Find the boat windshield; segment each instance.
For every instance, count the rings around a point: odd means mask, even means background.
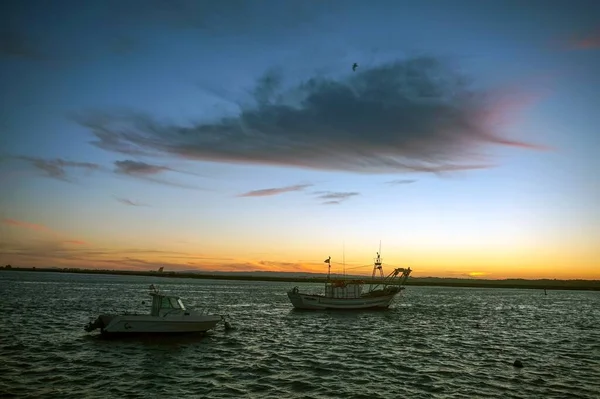
[[[185,309],[183,305],[179,299],[174,297],[162,297],[161,306],[162,309]]]

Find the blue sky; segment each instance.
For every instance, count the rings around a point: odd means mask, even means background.
[[[599,134],[598,91],[600,87],[600,5],[596,2],[436,1],[220,2],[150,1],[69,2],[9,1],[2,4],[3,31],[0,38],[0,84],[5,94],[0,115],[3,193],[0,203],[6,262],[29,265],[48,263],[89,266],[148,267],[163,263],[172,268],[318,270],[325,256],[340,258],[344,245],[347,259],[368,264],[382,239],[389,262],[414,264],[415,275],[461,275],[478,272],[494,279],[507,276],[545,276],[598,277],[595,244],[600,238]],[[261,108],[257,87],[272,96]],[[164,258],[152,257],[155,249],[165,250]],[[466,170],[447,170],[461,164]],[[146,155],[123,150],[134,148]]]

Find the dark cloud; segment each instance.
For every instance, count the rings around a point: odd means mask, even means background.
[[[286,91],[282,87],[281,78],[271,71],[260,80],[254,92],[255,106],[245,106],[238,117],[226,117],[214,123],[202,123],[186,126],[163,123],[147,115],[134,112],[122,112],[118,114],[95,114],[77,118],[97,139],[92,143],[104,149],[129,154],[173,155],[189,159],[232,163],[261,164],[368,173],[385,173],[410,171],[431,172],[488,167],[488,163],[480,164],[481,151],[490,146],[499,145],[526,148],[539,148],[533,145],[507,138],[492,130],[493,125],[512,107],[523,102],[521,96],[499,103],[493,92],[476,91],[469,88],[468,80],[433,57],[420,57],[364,69],[339,80],[313,78]]]
[[[148,205],[138,202],[125,198],[119,197],[115,197],[116,200],[121,203],[130,206],[143,207],[148,206]]]
[[[359,193],[355,192],[318,192],[319,196],[319,198],[324,199],[330,199],[343,200],[353,196],[359,195]]]
[[[203,175],[187,171],[185,171],[166,166],[146,163],[147,162],[129,160],[114,161],[115,168],[113,172],[120,174],[139,176],[145,176],[156,175],[165,172],[174,172],[196,176],[203,176]]]
[[[321,204],[328,205],[335,205],[339,204],[348,199],[355,196],[360,195],[360,193],[356,192],[338,192],[324,191],[320,191],[315,193],[319,199],[324,200]]]
[[[254,197],[271,196],[289,192],[300,191],[304,190],[306,188],[311,186],[311,184],[299,184],[301,185],[296,185],[276,188],[272,188],[255,190],[251,191],[238,195],[240,197]]]
[[[115,168],[114,173],[133,177],[147,181],[175,187],[190,189],[201,189],[198,187],[158,178],[155,176],[168,171],[197,175],[189,172],[182,172],[166,166],[151,164],[145,162],[130,160],[114,161]]]
[[[144,162],[129,160],[124,160],[122,161],[115,161],[114,163],[116,167],[115,169],[115,173],[122,174],[138,176],[142,176],[155,175],[165,171],[170,170],[170,168],[164,166],[149,164]]]
[[[23,33],[13,30],[7,30],[5,29],[0,31],[0,57],[10,58],[33,59],[39,59],[43,57],[30,38]]]
[[[77,162],[64,160],[60,158],[54,159],[46,159],[35,157],[21,156],[16,158],[29,162],[33,166],[44,173],[44,176],[63,181],[72,182],[72,180],[67,173],[67,168],[74,168],[86,170],[88,172],[100,169],[98,164],[86,162]]]
[[[199,176],[198,174],[179,170],[164,166],[146,163],[141,161],[125,160],[114,162],[115,168],[111,170],[94,163],[68,161],[60,158],[54,159],[46,159],[37,157],[21,156],[12,156],[7,159],[15,159],[25,161],[38,170],[43,172],[43,176],[71,183],[78,184],[74,178],[69,175],[69,169],[79,170],[83,170],[89,175],[92,171],[96,171],[112,173],[133,177],[150,182],[176,187],[190,189],[202,189],[199,187],[180,183],[157,178],[156,176],[163,172],[174,172],[186,174],[194,176]],[[137,206],[142,206],[142,204],[137,204]]]
[[[400,185],[407,184],[411,184],[416,182],[416,180],[408,179],[398,179],[396,180],[388,181],[387,184],[394,185]]]
[[[0,3],[0,58],[18,60],[39,61],[52,59],[52,53],[47,47],[47,38],[55,34],[55,24],[57,20],[57,12],[47,12],[46,5],[58,6],[57,2],[39,2],[12,0],[5,0]],[[42,26],[42,35],[37,29]]]

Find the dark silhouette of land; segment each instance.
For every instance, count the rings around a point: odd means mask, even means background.
[[[189,271],[144,271],[110,270],[72,268],[23,268],[6,265],[4,268],[0,267],[0,271],[54,272],[65,273],[122,275],[149,276],[167,278],[186,278],[228,280],[261,281],[311,283],[324,283],[327,279],[326,274],[305,273],[265,272],[260,271],[252,272],[211,272]],[[540,279],[536,280],[518,279],[491,280],[483,279],[423,277],[410,277],[405,284],[409,286],[426,286],[488,288],[548,289],[555,290],[583,290],[600,291],[600,280],[572,280]],[[347,275],[346,278],[363,280],[366,285],[372,282],[381,282],[380,278],[372,281],[370,277],[355,275]],[[342,278],[337,275],[331,278]]]

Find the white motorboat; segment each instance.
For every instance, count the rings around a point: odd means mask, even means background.
[[[411,268],[397,268],[384,278],[380,254],[378,252],[375,261],[369,290],[363,293],[363,280],[331,280],[329,271],[325,287],[325,295],[305,293],[300,293],[298,286],[287,292],[289,298],[293,306],[298,309],[334,309],[338,310],[375,309],[383,309],[388,308],[395,296],[404,289],[403,285],[411,273]],[[324,262],[329,264],[330,271],[331,266],[331,256]],[[376,271],[380,271],[380,279],[375,279]]]
[[[226,327],[230,327],[223,316],[203,313],[190,310],[185,307],[180,297],[162,294],[155,286],[151,284],[149,293],[152,298],[152,304],[150,314],[124,314],[120,315],[102,314],[94,321],[89,323],[84,327],[85,331],[90,332],[96,329],[100,329],[102,335],[107,336],[142,334],[170,334],[193,333],[202,333],[214,328],[219,322],[224,322]]]

